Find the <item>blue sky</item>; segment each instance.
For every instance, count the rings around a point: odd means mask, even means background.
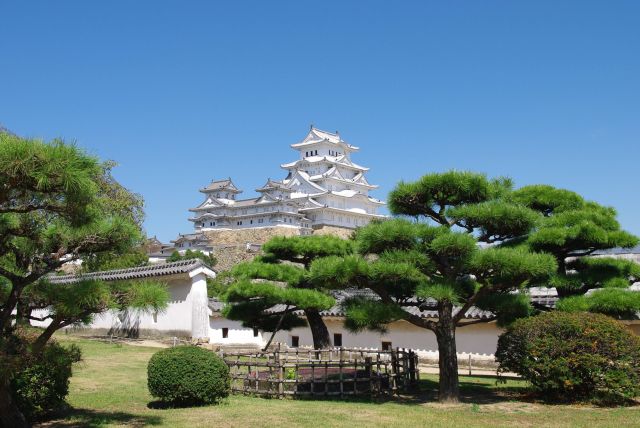
[[[0,4],[0,123],[20,135],[46,138],[65,137],[101,157],[119,162],[115,177],[146,199],[147,232],[166,241],[191,230],[187,209],[201,202],[200,188],[214,178],[231,176],[249,198],[267,177],[282,178],[279,164],[295,159],[289,145],[304,137],[311,122],[321,129],[338,130],[347,141],[362,148],[353,160],[371,168],[370,181],[381,186],[374,195],[383,199],[398,181],[452,168],[512,176],[517,185],[545,183],[578,191],[588,198],[617,208],[624,228],[640,235],[640,198],[638,174],[640,154],[640,1],[421,1],[417,2],[295,1],[288,2],[138,1],[5,1]]]

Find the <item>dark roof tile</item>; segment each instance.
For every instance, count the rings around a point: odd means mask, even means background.
[[[199,259],[190,259],[176,262],[151,265],[133,268],[104,271],[75,275],[51,276],[47,277],[48,281],[55,284],[67,284],[89,279],[93,280],[112,281],[138,279],[186,273],[190,272],[199,267],[204,267],[213,270]]]

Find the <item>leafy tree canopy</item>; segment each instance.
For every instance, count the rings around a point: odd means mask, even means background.
[[[330,345],[328,330],[320,315],[320,311],[331,308],[336,301],[327,294],[325,285],[310,281],[308,269],[313,261],[325,257],[346,255],[352,253],[352,243],[333,236],[304,236],[302,237],[274,237],[263,245],[264,254],[253,261],[239,264],[232,269],[231,274],[236,280],[222,294],[222,298],[227,304],[224,314],[229,318],[239,320],[246,326],[274,332],[280,329],[288,329],[307,324],[311,327],[315,348],[321,348]],[[304,313],[304,320],[299,314]]]
[[[164,284],[142,283],[102,284],[90,281],[81,281],[72,285],[57,284],[46,278],[67,263],[83,260],[98,260],[102,255],[127,253],[141,241],[142,204],[140,198],[117,183],[110,174],[114,163],[103,163],[74,146],[57,139],[49,143],[0,132],[0,358],[3,364],[22,360],[21,355],[14,355],[3,345],[10,342],[15,327],[32,319],[32,309],[46,307],[51,309],[47,317],[50,323],[31,347],[31,352],[38,353],[57,329],[75,323],[87,321],[93,314],[118,305],[129,305],[144,309],[159,309],[166,304],[167,296]],[[11,402],[8,384],[10,376],[4,376],[0,386],[0,405],[3,423],[7,426],[24,426],[24,418]]]
[[[389,197],[389,206],[396,219],[372,223],[356,232],[354,239],[358,254],[320,259],[311,264],[309,276],[311,282],[335,288],[353,286],[371,289],[376,297],[353,299],[345,303],[348,327],[358,330],[363,328],[382,329],[386,323],[401,319],[435,332],[440,350],[440,399],[457,401],[457,363],[455,353],[455,328],[486,320],[467,321],[463,316],[472,306],[491,311],[498,323],[505,324],[534,312],[526,293],[518,292],[534,285],[556,286],[561,296],[573,295],[572,300],[559,303],[558,308],[569,310],[589,310],[628,316],[638,309],[635,296],[623,289],[638,278],[638,266],[631,262],[609,258],[593,259],[584,257],[598,250],[621,246],[626,247],[638,244],[637,238],[620,229],[615,210],[584,199],[576,193],[543,185],[529,186],[514,190],[511,180],[505,178],[489,179],[481,173],[450,171],[445,173],[429,174],[414,182],[398,184]],[[438,320],[426,320],[415,315],[415,308],[437,310]],[[585,295],[589,289],[604,287],[603,291]]]
[[[608,296],[617,295],[616,301],[620,302],[619,312],[611,305],[603,306],[592,303],[599,298],[585,296],[589,290],[603,288],[627,288],[636,281],[640,280],[640,265],[631,261],[607,257],[592,258],[588,256],[597,251],[618,247],[628,248],[637,245],[640,241],[637,237],[621,229],[616,217],[615,209],[586,200],[574,192],[549,186],[538,185],[524,187],[514,191],[509,198],[540,213],[542,218],[531,232],[517,244],[538,252],[547,252],[555,257],[558,268],[552,280],[547,284],[555,287],[561,297],[573,297],[570,302],[558,304],[558,308],[568,308],[577,305],[589,310],[627,318],[640,310],[640,305],[634,294],[619,291],[604,293]]]
[[[310,280],[317,285],[329,284],[332,288],[354,286],[373,290],[375,297],[353,299],[345,303],[348,327],[358,330],[363,328],[383,329],[385,324],[395,320],[405,320],[417,326],[434,331],[438,340],[440,357],[440,400],[456,402],[458,395],[455,331],[458,327],[488,320],[469,321],[463,317],[472,306],[491,310],[498,321],[505,323],[532,310],[526,295],[514,293],[535,281],[548,279],[557,268],[555,259],[547,254],[538,254],[526,248],[500,247],[502,243],[522,239],[544,218],[540,213],[511,198],[512,182],[507,178],[490,179],[478,173],[451,171],[439,174],[429,174],[412,183],[400,182],[389,196],[389,206],[393,214],[415,219],[411,221],[402,218],[372,223],[358,230],[353,238],[359,255],[321,259],[311,263]],[[422,318],[416,314],[415,308],[437,310],[438,320]]]
[[[184,254],[180,254],[178,251],[174,251],[167,259],[167,262],[174,262],[182,260],[199,259],[211,267],[215,266],[218,260],[211,254],[207,254],[199,250],[195,250],[187,249]]]

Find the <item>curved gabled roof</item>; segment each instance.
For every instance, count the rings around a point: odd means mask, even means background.
[[[311,164],[323,162],[338,166],[354,169],[358,171],[364,172],[370,169],[359,165],[354,163],[347,158],[343,155],[338,157],[326,156],[312,156],[297,160],[289,163],[281,164],[282,169],[289,169],[296,168],[302,163],[307,162]]]
[[[334,133],[321,130],[312,126],[311,127],[306,137],[301,142],[290,145],[293,148],[298,148],[324,142],[332,143],[350,151],[356,151],[360,148],[351,145],[342,139],[340,135],[337,131]]]
[[[293,190],[289,188],[281,181],[273,180],[270,177],[265,184],[262,187],[255,189],[258,192],[265,192],[271,190],[279,190],[287,192],[292,192]]]
[[[218,191],[223,190],[228,191],[234,193],[242,193],[242,191],[232,182],[231,178],[226,179],[212,181],[209,185],[199,190],[204,193],[206,193]]]
[[[314,183],[310,180],[310,176],[305,172],[300,170],[295,170],[287,180],[287,185],[292,187],[292,183],[296,178],[303,183],[307,184],[313,188],[319,191],[319,193],[326,193],[327,190],[318,185]]]

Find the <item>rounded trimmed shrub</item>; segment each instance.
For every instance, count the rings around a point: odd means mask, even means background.
[[[605,315],[580,312],[572,313],[556,311],[517,321],[499,338],[496,358],[501,372],[513,371],[532,383],[533,387],[548,397],[570,401],[575,400],[594,399],[607,402],[622,402],[640,395],[640,337],[636,336],[621,323]]]
[[[151,358],[148,364],[148,387],[152,396],[161,400],[179,405],[211,404],[229,395],[230,385],[229,368],[220,357],[210,351],[194,346],[180,346],[156,352]]]

